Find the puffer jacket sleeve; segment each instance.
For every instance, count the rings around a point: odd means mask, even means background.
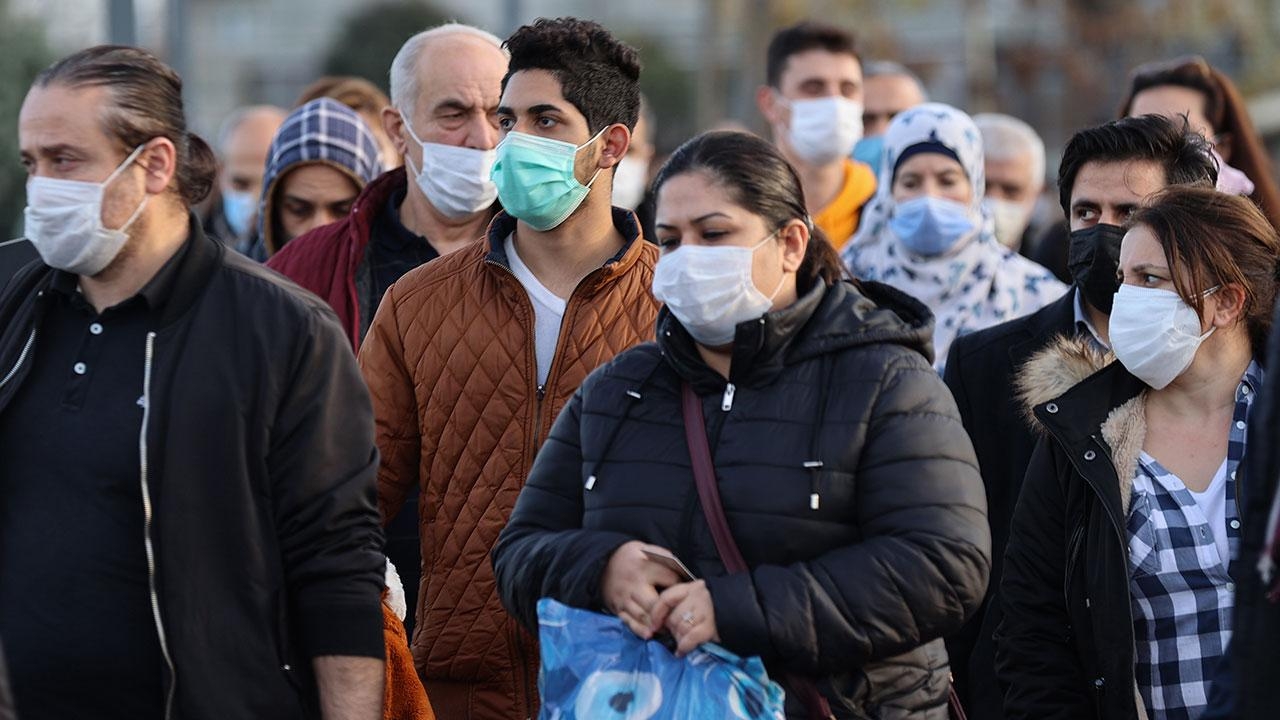
[[[372,414],[367,393],[346,340],[328,308],[312,311],[307,328],[299,333],[289,370],[287,389],[277,410],[267,462],[272,485],[273,511],[292,606],[303,651],[310,657],[327,655],[384,657],[381,599],[385,566],[374,484],[378,456],[374,443]]]
[[[721,638],[734,651],[782,662],[793,671],[816,675],[854,668],[900,654],[958,629],[983,599],[990,566],[990,542],[983,489],[969,438],[958,420],[953,399],[933,369],[918,355],[904,353],[887,364],[869,422],[864,446],[848,451],[860,455],[857,465],[855,506],[850,510],[862,532],[862,541],[788,567],[761,565],[749,572],[708,579]]]
[[[418,481],[421,447],[416,396],[411,373],[406,363],[402,329],[397,308],[397,287],[393,284],[381,302],[359,353],[360,367],[371,396],[376,424],[376,440],[381,459],[377,475],[377,497],[384,527],[404,506],[406,497]]]
[[[507,610],[533,633],[538,629],[536,606],[538,599],[550,597],[570,606],[595,610],[602,608],[600,584],[605,567],[616,548],[634,538],[621,533],[583,529],[582,475],[583,459],[580,438],[580,422],[584,389],[579,389],[559,415],[546,442],[539,451],[526,484],[520,493],[511,518],[501,534],[492,556],[499,594]]]
[[[1004,712],[1008,719],[1057,718],[1064,719],[1094,717],[1095,709],[1086,693],[1085,674],[1069,636],[1070,622],[1063,592],[1065,577],[1064,516],[1065,500],[1058,475],[1060,462],[1055,460],[1054,444],[1043,438],[1034,451],[1014,513],[999,595],[1004,614],[995,636],[997,677],[1005,690]]]

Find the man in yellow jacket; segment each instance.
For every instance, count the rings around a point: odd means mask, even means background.
[[[868,165],[851,159],[852,148],[862,136],[863,82],[861,63],[852,35],[838,27],[804,22],[777,32],[769,45],[767,59],[767,85],[758,89],[757,104],[770,125],[778,148],[799,174],[810,215],[836,249],[841,250],[857,229],[863,207],[874,195],[876,188],[875,172]]]

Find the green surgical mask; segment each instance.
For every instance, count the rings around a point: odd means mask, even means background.
[[[538,231],[546,231],[561,225],[583,202],[600,171],[584,186],[576,179],[574,171],[577,152],[596,141],[603,130],[579,147],[566,142],[513,131],[497,146],[491,177],[497,188],[499,201],[508,213]]]

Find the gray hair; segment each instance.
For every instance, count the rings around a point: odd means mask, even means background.
[[[995,113],[974,114],[973,119],[982,136],[985,157],[1000,161],[1011,160],[1028,155],[1031,159],[1032,178],[1034,182],[1043,184],[1047,179],[1045,175],[1046,164],[1045,147],[1043,140],[1029,124],[1010,115]]]
[[[281,122],[288,115],[288,111],[272,105],[251,105],[238,107],[226,116],[219,127],[216,143],[216,152],[219,157],[225,157],[231,138],[242,123],[252,115],[259,112],[270,111],[278,113]]]
[[[401,111],[412,111],[412,105],[416,100],[419,91],[418,82],[415,71],[418,60],[424,48],[433,40],[452,35],[465,35],[481,39],[492,44],[508,56],[501,39],[491,33],[475,27],[455,22],[438,26],[421,32],[408,39],[397,53],[392,62],[389,73],[390,97],[392,106]]]
[[[875,77],[904,77],[912,81],[917,87],[924,102],[929,102],[928,93],[921,78],[906,66],[896,61],[884,60],[867,61],[863,66],[863,75],[864,79]]]

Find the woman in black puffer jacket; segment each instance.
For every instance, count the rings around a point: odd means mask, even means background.
[[[831,246],[809,225],[797,176],[770,144],[739,132],[697,136],[676,152],[656,178],[658,241],[664,250],[653,281],[655,294],[668,305],[659,316],[656,342],[627,350],[591,375],[558,418],[493,554],[500,594],[508,610],[534,630],[538,598],[551,597],[572,606],[616,612],[641,637],[669,630],[682,653],[712,640],[741,655],[762,657],[774,679],[810,678],[838,718],[946,718],[949,668],[941,636],[958,629],[984,597],[990,558],[983,489],[971,446],[949,394],[931,366],[932,316],[921,303],[882,284],[848,282]],[[683,383],[690,384],[700,399],[725,515],[750,572],[726,573],[698,499],[681,408]],[[686,582],[644,551],[677,556],[702,580]],[[788,692],[788,718],[807,714],[793,692]]]

